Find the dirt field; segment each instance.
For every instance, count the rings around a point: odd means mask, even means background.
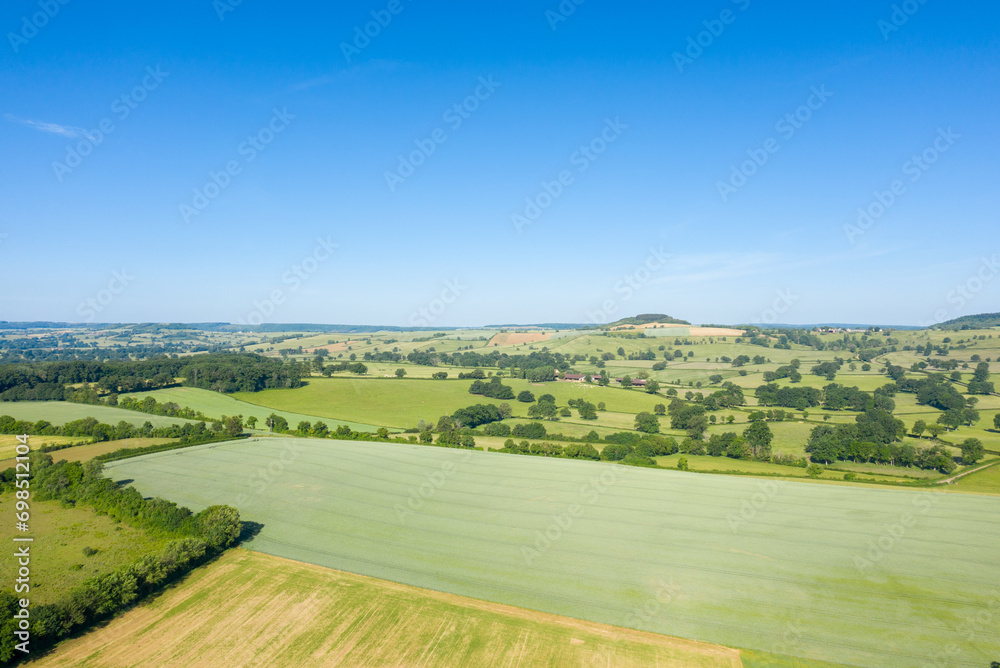
[[[177,584],[166,593],[82,637],[65,642],[48,655],[26,665],[35,666],[413,666],[648,666],[741,667],[739,650],[581,621],[412,587],[236,549]]]
[[[364,344],[364,342],[359,340],[351,340],[347,341],[310,348],[303,348],[304,352],[312,354],[321,349],[325,349],[331,353],[342,352],[346,352],[349,346],[360,345]]]
[[[744,330],[728,328],[707,327],[690,327],[690,336],[741,336]]]
[[[511,345],[516,345],[546,341],[551,338],[551,332],[509,332],[495,334],[487,344],[487,348],[496,345],[500,346]]]

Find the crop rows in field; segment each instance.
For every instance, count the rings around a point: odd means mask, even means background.
[[[110,476],[131,479],[143,494],[162,496],[196,509],[215,503],[237,503],[244,517],[264,525],[250,547],[259,551],[418,586],[585,619],[733,646],[864,666],[918,666],[952,643],[959,653],[950,665],[980,665],[984,656],[1000,653],[1000,574],[995,566],[1000,536],[1000,500],[969,495],[855,488],[711,476],[579,462],[414,446],[289,439],[207,445],[109,464]],[[977,616],[987,620],[971,635],[960,624]]]

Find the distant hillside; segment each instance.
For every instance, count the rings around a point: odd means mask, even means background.
[[[940,323],[933,327],[940,329],[955,330],[978,329],[1000,326],[1000,313],[987,313],[974,315],[964,316]]]
[[[561,330],[568,329],[580,329],[588,326],[582,323],[554,323],[513,324],[491,324],[482,326],[485,329],[510,329],[531,328]]]
[[[668,324],[691,325],[688,321],[675,318],[665,314],[640,314],[634,317],[624,318],[608,324],[607,327],[612,327],[624,325],[640,325],[654,322]]]

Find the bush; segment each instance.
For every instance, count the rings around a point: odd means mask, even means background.
[[[483,433],[488,436],[504,437],[511,435],[511,428],[509,425],[499,422],[487,423],[483,428]]]
[[[512,431],[512,435],[517,438],[523,438],[540,439],[546,437],[546,430],[543,424],[536,422],[515,425]]]

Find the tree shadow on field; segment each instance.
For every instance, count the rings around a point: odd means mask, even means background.
[[[242,529],[236,541],[236,545],[241,546],[245,543],[250,542],[258,535],[263,528],[264,524],[252,521],[242,520]]]
[[[129,479],[127,478],[119,480],[115,481],[115,483],[119,488],[123,488],[133,483],[134,483],[134,479]]]

